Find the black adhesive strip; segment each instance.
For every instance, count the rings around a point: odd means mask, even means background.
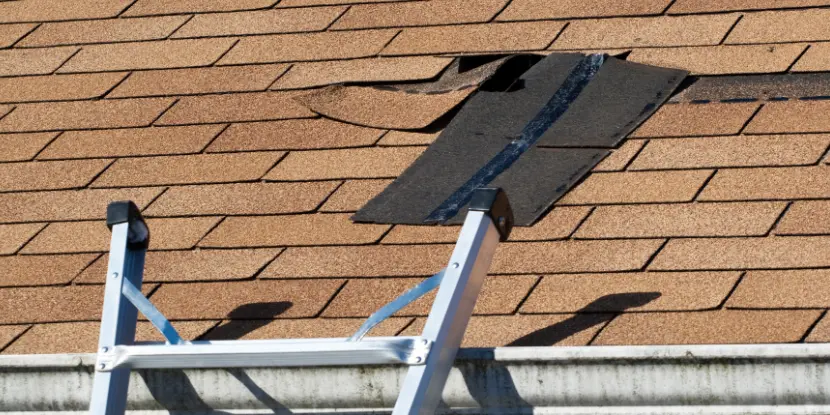
[[[737,102],[742,99],[775,100],[809,98],[819,96],[830,96],[830,73],[796,73],[792,74],[783,74],[741,75],[701,77],[671,98],[670,102],[690,102],[706,100],[712,102]]]
[[[486,186],[507,169],[545,133],[567,110],[572,103],[597,73],[605,60],[604,55],[592,54],[582,59],[567,77],[562,85],[540,111],[523,129],[519,138],[511,141],[494,157],[487,162],[482,168],[440,205],[424,220],[428,223],[443,222],[455,216],[470,200],[474,191],[479,188]]]

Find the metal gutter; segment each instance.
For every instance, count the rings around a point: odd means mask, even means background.
[[[765,345],[562,347],[523,347],[461,350],[444,392],[441,413],[476,414],[719,414],[830,414],[830,344],[773,344]],[[404,366],[376,366],[251,369],[135,370],[132,376],[129,397],[130,413],[163,413],[192,414],[215,413],[384,413],[390,411],[406,372]],[[85,412],[89,404],[95,355],[34,355],[0,356],[0,413]]]

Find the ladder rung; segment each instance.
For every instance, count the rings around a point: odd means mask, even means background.
[[[421,337],[377,337],[355,342],[344,338],[313,339],[213,341],[201,341],[176,345],[162,343],[111,347],[99,351],[96,369],[102,372],[107,372],[117,368],[200,368],[255,367],[336,366],[359,365],[398,364],[416,365],[423,364],[431,346],[431,341]]]

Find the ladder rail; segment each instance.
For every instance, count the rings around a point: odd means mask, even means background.
[[[447,268],[375,313],[352,338],[266,340],[182,341],[166,319],[140,291],[146,251],[149,243],[149,232],[135,204],[131,202],[114,202],[107,208],[107,222],[112,234],[98,352],[90,409],[91,414],[120,415],[125,413],[130,370],[134,368],[180,369],[187,368],[296,367],[401,364],[409,366],[393,414],[429,414],[435,411],[498,243],[507,239],[512,228],[513,218],[506,196],[500,189],[480,189],[470,202],[467,216]],[[362,338],[366,331],[410,302],[426,293],[437,284],[438,291],[421,336]],[[167,339],[168,343],[134,344],[138,311],[149,314],[154,325]]]

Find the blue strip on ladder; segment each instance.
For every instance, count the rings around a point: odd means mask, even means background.
[[[381,322],[409,304],[439,286],[444,276],[446,268],[440,271],[431,277],[423,281],[416,286],[383,307],[371,315],[355,334],[350,337],[348,341],[359,341],[373,328]]]
[[[488,184],[509,167],[543,135],[557,119],[561,117],[598,71],[605,60],[605,55],[599,54],[591,54],[582,59],[572,71],[560,87],[540,111],[523,129],[520,137],[506,145],[504,149],[490,160],[471,178],[443,202],[426,218],[425,222],[441,223],[455,216],[461,208],[469,202],[475,190]]]
[[[184,342],[179,334],[171,324],[163,315],[127,278],[122,283],[122,293],[153,325],[164,337],[169,344],[180,344]]]

